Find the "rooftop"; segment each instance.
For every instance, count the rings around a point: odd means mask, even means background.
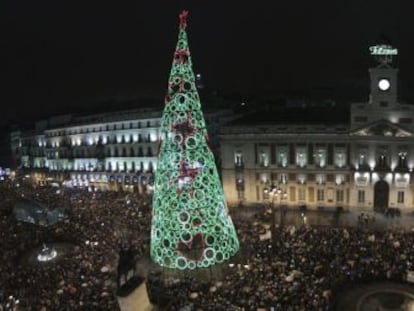
[[[244,126],[259,125],[279,125],[283,124],[288,125],[294,124],[313,125],[317,124],[320,125],[326,125],[349,124],[350,120],[350,112],[348,106],[335,106],[331,107],[301,107],[270,109],[251,112],[236,120],[229,126],[239,126],[246,125]]]

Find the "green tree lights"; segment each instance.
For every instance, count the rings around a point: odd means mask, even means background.
[[[194,269],[198,267],[207,267],[225,261],[235,254],[239,248],[239,244],[232,220],[228,214],[226,203],[215,163],[214,157],[207,144],[207,131],[196,86],[187,39],[186,29],[188,12],[184,10],[180,15],[179,35],[170,75],[161,126],[160,147],[158,158],[158,166],[155,175],[151,237],[151,256],[154,261],[162,266],[181,269]]]

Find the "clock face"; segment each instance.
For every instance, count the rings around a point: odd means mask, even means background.
[[[389,89],[390,87],[390,83],[388,79],[380,79],[378,83],[378,86],[380,90],[385,91]]]

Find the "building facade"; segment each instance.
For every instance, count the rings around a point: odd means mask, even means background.
[[[132,110],[77,117],[73,115],[63,115],[36,122],[33,130],[11,132],[11,147],[13,158],[17,168],[35,184],[43,184],[49,182],[63,182],[69,186],[82,187],[89,187],[104,190],[133,190],[139,192],[151,190],[153,174],[157,167],[158,140],[162,111],[158,109],[138,109]],[[235,118],[231,110],[218,110],[213,112],[206,112],[205,117],[209,126],[210,140],[212,149],[218,152],[218,136],[220,125]]]
[[[414,107],[398,101],[397,82],[397,70],[392,64],[393,56],[397,54],[397,50],[388,45],[379,45],[369,49],[377,64],[369,70],[370,80],[370,96],[367,102],[351,104],[348,110],[349,122],[331,123],[322,122],[315,124],[276,122],[257,125],[236,124],[223,127],[221,137],[222,175],[225,192],[228,201],[233,204],[244,204],[272,202],[292,207],[305,206],[309,208],[322,208],[333,209],[337,208],[367,210],[382,212],[390,208],[398,208],[402,212],[414,211],[413,175],[414,157]]]

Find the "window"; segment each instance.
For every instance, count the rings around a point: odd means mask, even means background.
[[[317,174],[316,177],[316,183],[319,184],[325,184],[326,180],[326,176],[323,174]]]
[[[397,203],[402,203],[400,204],[404,203],[404,191],[398,191],[397,199]]]
[[[335,152],[335,157],[334,162],[335,160],[335,166],[341,168],[345,166],[346,164],[346,158],[345,151],[343,150],[339,150]]]
[[[364,203],[365,201],[365,191],[363,190],[358,190],[358,203]]]
[[[296,156],[296,164],[300,167],[305,167],[307,163],[306,154],[306,152],[304,148],[298,148]]]
[[[306,192],[305,188],[298,188],[298,200],[301,201],[305,201],[306,199]]]
[[[279,174],[278,182],[281,184],[286,184],[288,180],[288,177],[286,173],[283,173]]]
[[[318,189],[317,192],[317,201],[324,201],[324,189]]]
[[[298,174],[297,176],[297,180],[299,184],[305,184],[306,182],[306,175],[304,174]]]
[[[269,158],[267,153],[263,151],[261,151],[260,154],[260,165],[265,167],[269,166]]]
[[[234,157],[235,163],[235,165],[238,167],[242,167],[243,165],[243,156],[241,151],[237,151],[235,154],[235,159]]]
[[[368,164],[368,155],[367,157],[368,152],[367,149],[364,148],[359,150],[358,160],[358,164],[361,166],[367,166]]]
[[[281,167],[286,167],[288,163],[288,159],[287,148],[285,147],[278,147],[279,151],[277,155],[277,165]]]
[[[345,183],[345,176],[342,174],[337,174],[335,177],[335,181],[336,185],[341,185]]]
[[[324,167],[326,164],[327,155],[326,154],[326,150],[324,149],[318,149],[315,155],[315,162],[316,166],[320,167]]]
[[[340,189],[341,190],[337,190],[336,193],[336,200],[339,204],[340,203],[344,202],[344,190]]]
[[[377,160],[376,167],[378,169],[384,169],[388,168],[388,160],[386,151],[384,151],[378,156]]]
[[[407,152],[403,151],[399,151],[401,152],[398,152],[398,162],[397,169],[406,169],[408,168],[407,163]]]

